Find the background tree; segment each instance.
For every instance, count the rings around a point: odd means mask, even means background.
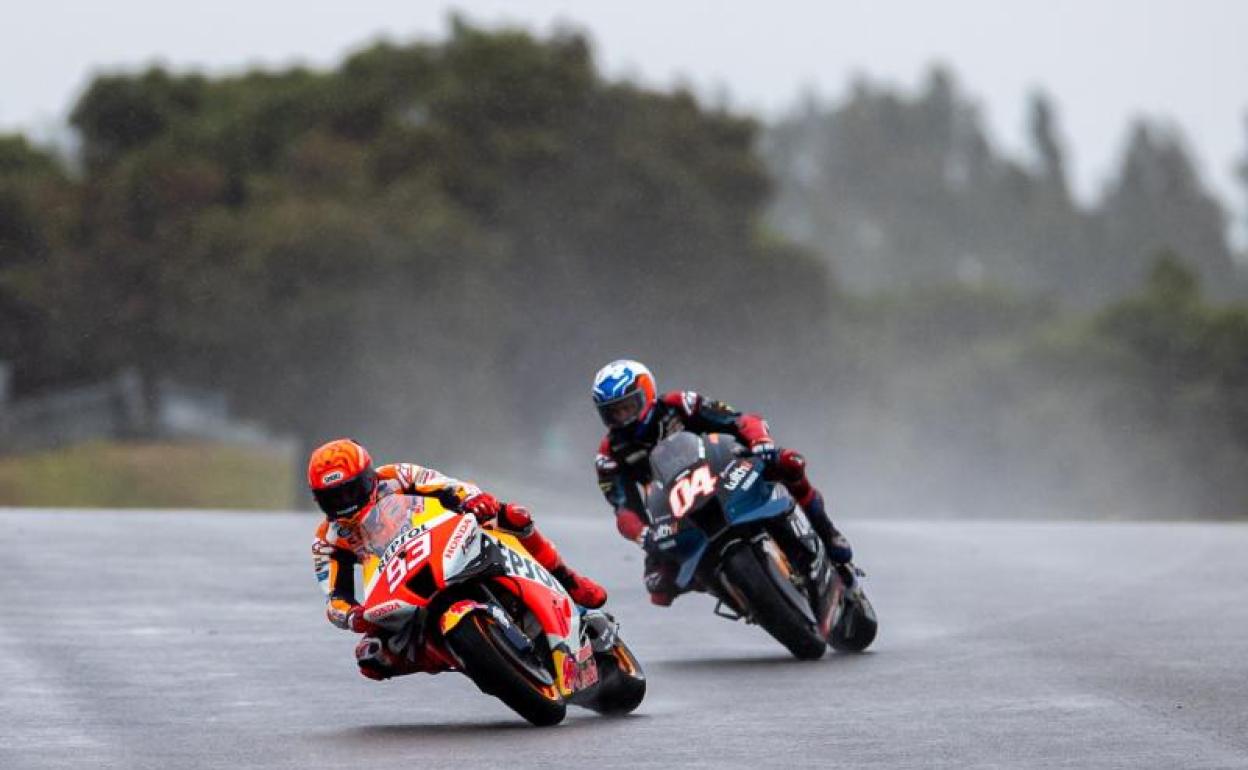
[[[950,73],[935,67],[919,93],[906,94],[860,81],[840,104],[824,105],[807,98],[793,115],[769,130],[763,151],[780,186],[772,217],[777,228],[823,255],[850,289],[873,291],[954,283],[990,283],[1088,308],[1129,293],[1147,273],[1150,258],[1160,249],[1172,248],[1186,255],[1224,299],[1236,273],[1226,240],[1225,219],[1175,134],[1141,122],[1132,132],[1119,174],[1097,206],[1083,210],[1071,200],[1055,107],[1043,93],[1032,96],[1028,122],[1033,164],[1016,163],[992,146],[973,101],[960,93]]]
[[[1101,280],[1110,286],[1140,281],[1147,273],[1149,262],[1159,251],[1170,250],[1187,255],[1207,285],[1222,288],[1233,284],[1234,268],[1226,238],[1226,221],[1221,207],[1205,188],[1179,138],[1175,132],[1139,121],[1133,126],[1119,177],[1111,184],[1102,203],[1098,224],[1100,230],[1101,258],[1098,263]]]
[[[58,291],[96,309],[96,317],[60,321],[57,333],[84,348],[83,369],[99,373],[137,365],[150,383],[170,376],[223,388],[241,409],[312,441],[331,433],[374,435],[399,445],[417,433],[444,452],[479,451],[480,436],[459,436],[465,410],[500,436],[539,436],[538,443],[556,441],[567,403],[582,401],[587,374],[611,356],[656,354],[711,373],[731,370],[714,352],[726,341],[760,348],[762,362],[782,361],[818,332],[773,335],[785,322],[818,320],[827,299],[825,270],[797,250],[764,238],[759,227],[769,181],[752,149],[756,127],[750,120],[703,107],[688,93],[663,94],[602,79],[582,36],[561,32],[543,41],[519,31],[485,32],[457,21],[445,43],[379,44],[353,55],[336,70],[318,73],[299,69],[212,79],[160,70],[97,78],[71,113],[86,162],[74,279]],[[783,286],[787,299],[765,308],[751,298]],[[577,377],[551,377],[574,364]]]
[[[1039,93],[1029,109],[1030,158],[1014,160],[994,148],[977,108],[949,71],[935,67],[915,94],[859,81],[839,104],[810,99],[771,129],[681,91],[661,92],[602,77],[584,37],[563,31],[541,39],[517,30],[485,31],[455,21],[445,41],[371,45],[329,70],[291,69],[215,77],[161,70],[101,76],[71,113],[81,139],[81,163],[67,164],[16,137],[0,140],[0,355],[16,364],[18,393],[110,375],[123,367],[223,391],[238,411],[310,443],[336,435],[356,435],[379,451],[478,472],[491,466],[592,484],[588,460],[600,429],[587,400],[588,378],[604,361],[630,355],[653,365],[664,388],[695,387],[768,414],[784,442],[810,452],[839,504],[858,515],[925,512],[1110,515],[1214,515],[1248,506],[1245,384],[1248,332],[1242,305],[1216,305],[1230,267],[1219,210],[1176,136],[1148,124],[1136,127],[1120,173],[1096,207],[1072,200],[1057,108]]]

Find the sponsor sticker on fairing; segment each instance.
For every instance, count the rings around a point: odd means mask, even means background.
[[[414,527],[410,523],[406,525],[403,531],[388,544],[381,557],[382,562],[387,560],[414,538],[438,526],[448,518],[457,515],[452,513],[447,513]]]
[[[565,594],[565,589],[543,568],[535,562],[523,556],[514,550],[507,548],[503,550],[507,560],[503,566],[507,574],[540,582],[547,587]]]
[[[597,683],[599,679],[599,675],[596,663],[593,658],[592,647],[587,644],[574,656],[567,655],[560,651],[558,655],[560,659],[560,667],[565,690],[573,692],[589,687]]]
[[[372,608],[368,609],[365,613],[365,618],[370,621],[374,622],[379,621],[391,615],[400,610],[405,606],[410,606],[396,600],[382,603]]]
[[[466,537],[472,530],[476,523],[469,517],[465,516],[460,521],[452,535],[448,540],[444,550],[447,553],[452,553],[457,549],[466,544]]]
[[[726,475],[726,480],[723,485],[723,489],[728,490],[736,490],[744,478],[749,475],[752,466],[734,461],[730,469]]]

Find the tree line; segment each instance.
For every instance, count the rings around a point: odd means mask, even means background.
[[[752,146],[756,127],[750,119],[703,108],[689,93],[661,93],[605,79],[596,71],[586,39],[571,33],[540,40],[522,32],[485,32],[457,21],[445,42],[370,46],[326,73],[298,68],[217,78],[152,70],[96,78],[74,107],[70,121],[80,137],[79,168],[73,170],[16,136],[1,146],[4,337],[0,357],[13,362],[18,392],[106,373],[124,365],[227,390],[238,407],[307,439],[335,432],[394,434],[398,424],[431,441],[465,450],[481,442],[462,428],[492,425],[501,437],[544,429],[573,397],[580,406],[594,365],[622,350],[699,364],[728,336],[778,361],[795,341],[770,345],[765,326],[825,316],[826,267],[759,226],[770,181]],[[785,295],[765,310],[754,297]],[[570,363],[580,364],[574,381],[563,375]]]
[[[1032,130],[1042,163],[1028,168],[995,151],[950,75],[938,71],[914,98],[862,84],[842,106],[815,105],[770,128],[680,90],[665,92],[604,78],[583,35],[481,30],[456,20],[444,40],[374,44],[328,70],[290,69],[211,77],[162,69],[97,76],[71,111],[80,149],[67,160],[14,135],[0,139],[0,359],[12,363],[18,395],[108,374],[124,366],[226,391],[237,410],[309,442],[344,433],[431,463],[498,463],[562,470],[590,485],[589,459],[598,429],[588,403],[588,378],[597,366],[622,355],[647,360],[667,387],[694,387],[770,414],[782,438],[821,458],[834,488],[862,512],[942,503],[964,512],[1081,510],[1192,515],[1241,511],[1248,504],[1245,366],[1248,338],[1242,306],[1216,304],[1236,283],[1217,208],[1175,137],[1146,125],[1136,130],[1121,178],[1094,211],[1071,201],[1051,104],[1036,101]]]
[[[1155,255],[1166,249],[1183,255],[1219,299],[1244,298],[1248,282],[1236,266],[1227,237],[1228,214],[1204,184],[1179,133],[1163,122],[1139,119],[1130,126],[1118,170],[1092,205],[1080,205],[1071,194],[1068,164],[1055,104],[1043,93],[1032,94],[1028,118],[1029,159],[1020,162],[992,146],[973,98],[962,92],[951,72],[936,66],[918,92],[910,94],[859,79],[839,104],[811,98],[766,132],[765,155],[780,186],[772,214],[780,230],[826,257],[846,286],[863,292],[958,282],[996,285],[1082,307],[1093,307],[1124,296],[1145,280]]]

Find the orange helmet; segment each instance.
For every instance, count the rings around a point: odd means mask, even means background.
[[[317,503],[328,519],[349,517],[357,513],[371,501],[377,482],[377,477],[369,453],[363,446],[351,439],[343,438],[331,441],[317,448],[311,455],[308,467],[308,482]]]

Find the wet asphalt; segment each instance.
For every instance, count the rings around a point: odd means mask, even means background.
[[[798,663],[758,628],[715,618],[706,596],[683,596],[669,609],[651,607],[640,585],[641,553],[618,537],[600,504],[584,515],[548,505],[539,519],[574,566],[602,579],[612,595],[609,605],[649,676],[649,697],[631,717],[608,720],[575,708],[559,728],[535,730],[458,674],[421,675],[374,684],[355,673],[352,635],[327,625],[307,553],[316,519],[310,514],[0,510],[7,559],[0,571],[0,768],[120,768],[539,767],[821,767],[1248,768],[1248,524],[1022,523],[845,520],[882,623],[871,652]]]

